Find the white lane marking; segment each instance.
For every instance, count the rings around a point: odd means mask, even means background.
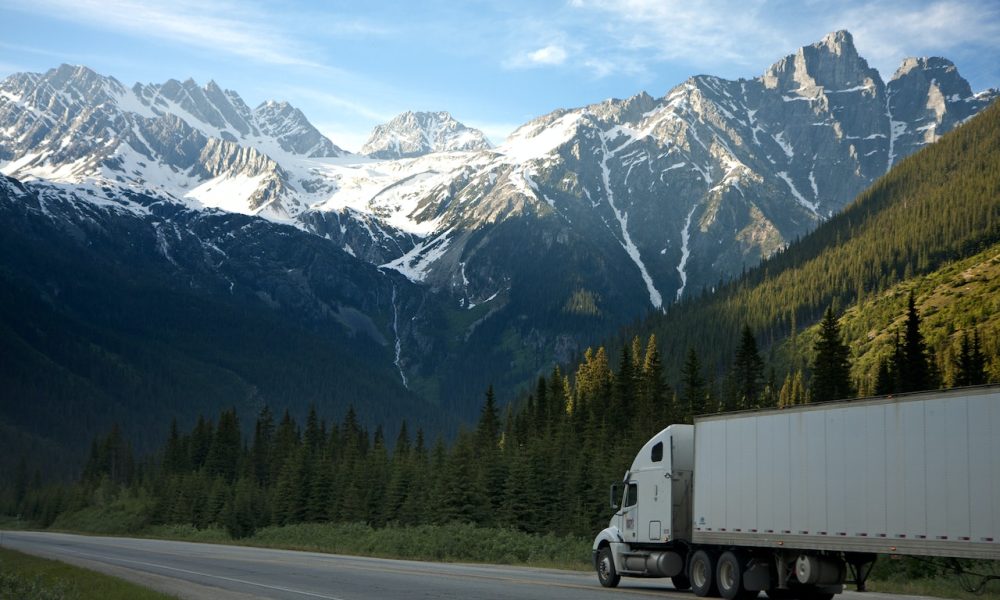
[[[328,600],[344,600],[343,598],[325,595],[289,588],[264,584],[251,581],[211,574],[146,562],[95,554],[91,554],[63,548],[63,551],[68,553],[105,561],[112,562],[117,561],[178,572],[188,574],[255,586],[273,590],[288,592]]]

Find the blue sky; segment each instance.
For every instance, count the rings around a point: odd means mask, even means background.
[[[557,108],[578,106],[611,97],[626,97],[644,90],[658,97],[692,74],[707,73],[730,78],[756,76],[777,59],[838,29],[851,30],[860,53],[888,79],[905,56],[940,55],[954,60],[975,91],[1000,85],[1000,4],[997,0],[939,1],[877,0],[562,0],[350,1],[287,2],[175,0],[3,0],[0,8],[0,76],[19,71],[43,71],[62,63],[83,64],[128,84],[192,78],[203,84],[210,79],[238,92],[252,107],[266,99],[286,100],[302,109],[314,124],[337,144],[356,151],[374,126],[405,110],[448,110],[459,120],[482,129],[497,143],[517,125]]]

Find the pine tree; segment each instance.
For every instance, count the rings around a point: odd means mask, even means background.
[[[240,539],[252,536],[261,522],[260,507],[258,497],[259,493],[254,482],[247,478],[240,478],[236,483],[224,509],[223,522],[231,538]]]
[[[894,361],[889,357],[884,356],[879,359],[873,387],[874,395],[888,395],[894,393],[896,389],[895,382],[895,377],[892,366]]]
[[[257,483],[265,488],[269,487],[273,480],[271,469],[271,456],[275,430],[273,416],[268,406],[264,405],[260,412],[255,425],[253,444],[251,450],[251,457],[255,479]]]
[[[921,318],[915,304],[914,294],[911,292],[908,299],[907,311],[904,334],[901,349],[901,360],[896,364],[901,392],[910,392],[930,389],[932,385],[930,374],[931,370],[925,342],[920,329]]]
[[[175,417],[171,422],[170,431],[164,453],[163,464],[163,468],[166,473],[180,473],[188,470],[188,459],[187,450],[179,432],[177,421]]]
[[[986,357],[982,347],[978,329],[973,329],[973,336],[972,347],[970,353],[970,366],[968,380],[970,385],[982,385],[988,383],[988,378],[986,368]]]
[[[634,416],[634,410],[636,401],[637,379],[631,354],[628,346],[623,346],[619,359],[619,368],[613,380],[613,395],[610,421],[616,432],[625,432]]]
[[[205,468],[209,475],[221,476],[227,484],[235,479],[241,450],[241,440],[238,416],[237,416],[235,408],[222,412],[205,461]]]
[[[639,437],[645,439],[657,432],[661,428],[674,422],[675,417],[670,402],[671,395],[670,390],[664,379],[662,363],[657,345],[655,334],[651,334],[648,339],[641,371],[640,402],[639,414],[640,432]]]
[[[500,426],[494,391],[491,383],[487,389],[485,402],[481,411],[480,419],[477,426],[477,450],[480,452],[491,452],[498,447]]]
[[[743,409],[755,408],[759,406],[764,370],[764,364],[758,352],[756,341],[749,326],[745,324],[742,330],[740,341],[735,358],[732,373],[734,386],[733,390],[735,397],[730,400],[728,408]]]
[[[701,373],[701,367],[696,350],[692,346],[688,352],[687,358],[681,372],[681,388],[682,394],[681,403],[684,411],[683,420],[687,423],[693,423],[693,417],[706,412],[706,399],[707,391],[706,382]]]
[[[212,443],[214,432],[213,433],[214,425],[200,414],[197,423],[191,435],[190,450],[191,455],[189,461],[193,469],[200,469],[204,464],[209,452]]]
[[[955,366],[954,386],[961,386],[980,385],[986,383],[985,358],[979,338],[978,330],[974,328],[971,340],[966,330],[962,332],[959,354]]]
[[[833,311],[832,307],[828,307],[821,322],[819,336],[814,347],[815,357],[812,368],[811,395],[813,403],[854,397],[855,392],[851,381],[850,370],[849,351],[841,338],[839,323]]]
[[[791,389],[792,387],[792,378],[791,373],[787,373],[778,395],[778,402],[777,406],[780,408],[784,408],[793,405]]]

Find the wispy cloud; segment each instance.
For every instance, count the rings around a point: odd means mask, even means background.
[[[961,47],[971,46],[991,50],[994,56],[1000,55],[1000,2],[961,2],[950,0],[938,1],[915,7],[898,0],[893,2],[877,2],[861,4],[843,12],[841,16],[843,27],[852,31],[860,51],[886,76],[891,75],[903,57],[932,53],[947,54]],[[884,23],[893,23],[887,28]]]
[[[195,0],[34,0],[10,8],[124,33],[133,37],[145,37],[173,42],[274,65],[297,66],[321,66],[309,57],[308,49],[275,28],[276,17],[248,2],[203,2]]]
[[[527,54],[527,58],[530,63],[540,65],[559,65],[565,62],[567,56],[567,52],[562,46],[554,44],[550,44]]]
[[[286,92],[293,96],[307,99],[316,104],[342,112],[346,110],[354,115],[367,119],[378,124],[392,119],[396,114],[391,111],[374,107],[370,104],[364,103],[335,94],[305,87],[287,87]]]
[[[566,62],[570,52],[562,45],[558,43],[551,43],[535,49],[519,51],[504,61],[503,66],[508,69],[514,69],[559,66]]]
[[[749,68],[760,69],[798,46],[816,41],[831,30],[846,29],[854,32],[859,51],[881,70],[892,70],[905,56],[972,46],[995,52],[1000,50],[1000,4],[993,0],[847,0],[835,3],[774,0],[705,0],[699,3],[680,0],[571,0],[569,6],[577,11],[581,19],[589,20],[586,30],[600,33],[584,39],[591,57],[609,54],[627,57],[644,68],[663,62],[683,62],[724,75],[738,74]]]

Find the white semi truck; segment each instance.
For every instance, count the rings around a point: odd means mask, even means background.
[[[1000,386],[979,387],[697,417],[692,425],[671,425],[650,439],[637,454],[622,483],[612,486],[612,508],[617,511],[593,544],[594,563],[601,585],[615,587],[622,577],[670,577],[677,589],[691,588],[698,597],[750,598],[765,590],[769,598],[829,599],[841,592],[850,577],[861,591],[878,553],[1000,560]]]

